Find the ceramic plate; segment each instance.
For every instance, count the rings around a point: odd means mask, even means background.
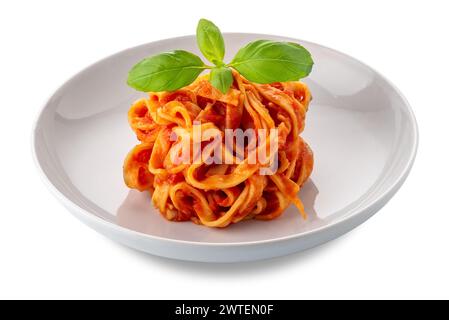
[[[299,42],[311,52],[315,62],[312,73],[304,80],[310,87],[313,97],[306,120],[306,128],[303,135],[314,151],[315,167],[310,179],[299,193],[310,219],[303,221],[294,207],[288,208],[280,218],[270,221],[247,221],[222,229],[207,228],[189,222],[177,223],[166,221],[152,205],[149,194],[127,189],[122,179],[122,163],[127,153],[137,142],[127,122],[127,111],[134,100],[145,95],[126,86],[127,72],[136,62],[149,55],[175,49],[183,49],[199,54],[194,35],[154,42],[120,52],[96,63],[77,74],[56,91],[43,108],[37,120],[33,136],[34,154],[39,169],[49,187],[70,212],[95,230],[130,247],[153,254],[177,259],[213,262],[232,262],[262,259],[284,255],[310,248],[340,236],[366,220],[381,208],[395,193],[404,181],[412,165],[417,147],[417,126],[411,109],[401,93],[382,76],[371,68],[351,57],[323,46],[295,39],[267,35],[235,33],[225,35],[228,60],[245,44],[256,39],[267,39]]]

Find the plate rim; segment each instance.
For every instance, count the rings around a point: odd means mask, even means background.
[[[352,218],[358,217],[366,210],[380,204],[379,208],[374,210],[373,214],[380,210],[400,188],[408,176],[416,158],[419,142],[419,132],[416,117],[410,104],[404,95],[395,84],[374,68],[360,60],[346,53],[314,42],[290,37],[268,34],[241,32],[224,32],[223,35],[234,35],[260,37],[271,37],[290,41],[294,40],[305,45],[309,44],[320,47],[353,60],[372,71],[394,90],[402,101],[412,124],[411,132],[413,136],[410,155],[398,176],[387,188],[367,204],[363,204],[347,211],[344,216],[330,223],[311,230],[278,238],[252,241],[230,242],[205,242],[174,239],[153,235],[130,229],[120,225],[112,223],[81,207],[71,200],[59,190],[55,186],[44,171],[37,155],[37,133],[40,121],[49,103],[55,95],[74,79],[95,65],[119,54],[123,54],[151,44],[161,44],[167,41],[175,41],[195,37],[193,34],[162,39],[145,43],[118,51],[105,57],[93,62],[71,76],[54,90],[44,102],[41,107],[37,110],[31,133],[32,159],[44,184],[60,203],[73,214],[75,213],[88,220],[94,224],[99,224],[116,232],[146,238],[157,241],[169,242],[173,244],[183,245],[225,247],[240,246],[253,246],[295,240],[322,232],[327,229],[335,228],[349,222]]]

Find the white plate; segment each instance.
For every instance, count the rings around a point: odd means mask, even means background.
[[[315,167],[311,177],[299,194],[310,217],[307,221],[302,220],[294,208],[290,207],[279,219],[271,221],[245,221],[221,230],[198,226],[190,222],[182,223],[167,222],[153,207],[148,194],[130,190],[124,185],[122,177],[122,162],[127,153],[138,142],[127,123],[127,111],[133,101],[145,95],[126,86],[127,73],[130,67],[145,56],[173,49],[184,49],[199,54],[194,36],[189,36],[159,41],[126,50],[96,63],[82,71],[67,82],[52,96],[43,108],[36,124],[33,142],[36,161],[45,181],[56,196],[75,216],[99,232],[130,247],[153,254],[177,259],[212,262],[229,262],[254,260],[280,256],[309,248],[338,237],[366,220],[382,207],[401,186],[411,167],[416,153],[418,137],[417,126],[412,112],[406,100],[392,84],[368,66],[346,55],[325,47],[304,41],[276,36],[240,34],[225,34],[228,60],[247,42],[257,39],[285,40],[299,42],[311,51],[315,63],[312,73],[306,80],[314,96],[307,116],[304,136],[315,153]]]

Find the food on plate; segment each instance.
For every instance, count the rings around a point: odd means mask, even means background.
[[[124,163],[124,180],[128,187],[150,193],[154,205],[166,219],[173,221],[189,221],[211,227],[224,227],[247,219],[270,220],[276,218],[292,203],[297,207],[301,215],[306,218],[303,205],[297,194],[301,187],[311,174],[313,167],[313,153],[300,135],[305,125],[305,118],[311,99],[311,94],[306,84],[297,80],[310,74],[313,63],[309,52],[298,44],[265,40],[254,41],[241,49],[230,63],[224,63],[224,40],[218,28],[209,21],[201,19],[196,33],[201,53],[214,65],[205,65],[198,56],[186,51],[178,50],[146,58],[132,68],[128,77],[128,84],[137,90],[149,92],[148,96],[135,102],[128,111],[128,121],[139,142],[128,154]],[[199,75],[205,70],[211,70],[207,74]]]

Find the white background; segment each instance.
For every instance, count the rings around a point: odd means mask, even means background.
[[[265,298],[449,298],[449,237],[448,180],[449,80],[448,9],[446,1],[245,1],[66,1],[41,1],[2,1],[0,5],[0,130],[0,298]],[[174,261],[142,254],[116,244],[91,230],[69,214],[46,189],[38,176],[31,157],[30,137],[32,124],[43,102],[63,82],[86,65],[125,48],[160,39],[194,33],[197,21],[201,16],[211,19],[224,31],[278,34],[316,42],[350,54],[377,69],[400,88],[414,109],[420,130],[420,144],[414,168],[401,190],[378,214],[350,233],[323,246],[290,256],[262,262],[227,265],[200,264]]]

